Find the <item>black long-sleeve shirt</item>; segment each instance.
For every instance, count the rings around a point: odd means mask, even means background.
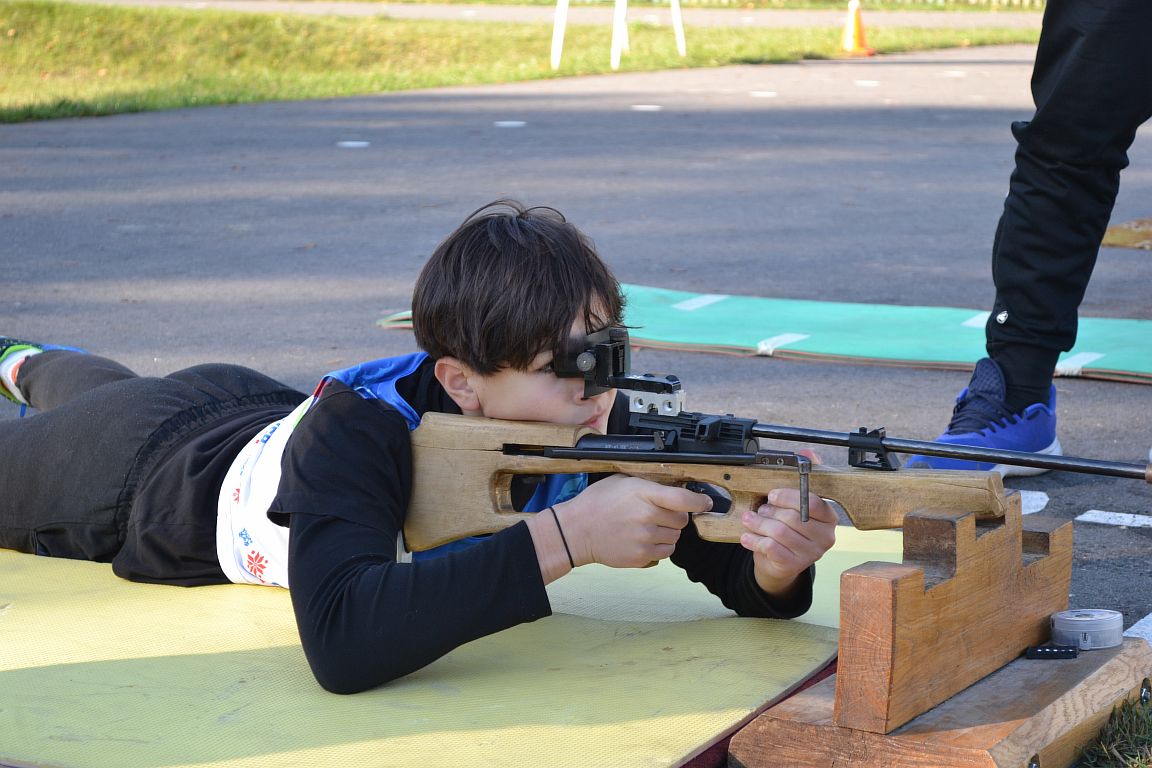
[[[414,562],[397,562],[397,547],[412,482],[411,436],[403,416],[383,402],[364,398],[338,382],[331,382],[297,427],[285,453],[279,492],[270,514],[275,521],[290,520],[289,569],[290,590],[302,644],[316,679],[329,691],[351,693],[371,688],[419,669],[464,643],[552,613],[528,527],[519,523],[461,551]],[[751,553],[736,544],[720,544],[701,540],[691,524],[682,534],[671,560],[743,616],[790,618],[804,613],[811,603],[811,571],[786,605],[772,600],[755,584]],[[417,412],[460,412],[433,377],[430,363],[398,383],[398,389]],[[623,432],[619,409],[615,411],[608,431]]]

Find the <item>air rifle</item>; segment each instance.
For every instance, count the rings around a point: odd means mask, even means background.
[[[713,510],[693,518],[701,537],[712,541],[737,542],[742,531],[741,513],[763,504],[770,489],[789,487],[801,490],[801,518],[807,520],[807,492],[838,502],[855,527],[864,530],[900,527],[907,512],[933,507],[962,508],[982,517],[1003,517],[1007,504],[1000,474],[980,471],[900,469],[899,452],[1138,479],[1152,483],[1152,466],[937,443],[888,437],[882,428],[845,433],[756,423],[753,419],[684,411],[682,386],[676,376],[629,375],[630,353],[626,329],[612,328],[588,336],[585,344],[552,361],[558,376],[585,378],[585,397],[616,388],[629,396],[629,434],[607,436],[588,428],[428,413],[412,435],[415,481],[405,525],[405,544],[412,551],[429,549],[462,537],[495,532],[529,516],[514,507],[513,477],[576,473],[620,473],[705,492],[714,498]],[[815,466],[803,454],[759,449],[759,438],[848,447],[848,468]]]

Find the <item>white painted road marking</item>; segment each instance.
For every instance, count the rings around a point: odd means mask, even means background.
[[[960,324],[965,327],[982,328],[986,326],[990,313],[991,312],[983,312],[972,317]]]
[[[758,342],[756,354],[762,356],[772,356],[777,348],[809,338],[809,334],[802,334],[792,333],[790,334],[783,334],[762,340]]]
[[[1152,644],[1152,614],[1151,614],[1136,622],[1123,633],[1128,637],[1141,637]]]
[[[706,294],[687,299],[671,306],[672,308],[683,311],[694,311],[730,298],[726,295],[720,295]]]
[[[1056,375],[1065,376],[1080,376],[1083,368],[1105,356],[1104,354],[1089,352],[1085,352],[1076,354],[1058,362],[1055,371]]]
[[[1076,517],[1076,521],[1131,527],[1152,527],[1152,516],[1123,513],[1108,512],[1101,510],[1090,510]]]
[[[1023,514],[1033,514],[1042,510],[1046,507],[1049,501],[1049,497],[1047,493],[1040,491],[1020,490]]]

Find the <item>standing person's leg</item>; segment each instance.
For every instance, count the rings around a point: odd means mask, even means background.
[[[1006,381],[1005,402],[1010,413],[1019,413],[1032,403],[1049,403],[1051,381],[1059,354],[1074,347],[1078,313],[1119,189],[1121,170],[1128,165],[1127,152],[1140,125],[1152,116],[1152,51],[1145,38],[1152,27],[1152,4],[1145,0],[1049,0],[1032,80],[1036,111],[1032,120],[1011,126],[1018,143],[1016,165],[994,243],[992,263],[996,297],[986,329],[988,355],[1002,368]]]
[[[1032,120],[1011,126],[1018,143],[1016,164],[993,246],[993,274],[997,295],[986,328],[988,357],[978,362],[969,385],[960,395],[947,430],[936,439],[942,442],[1033,452],[1060,453],[1052,379],[1059,353],[1073,348],[1079,310],[1118,191],[1120,171],[1128,164],[1127,151],[1139,126],[1152,115],[1152,51],[1142,38],[1152,26],[1152,4],[1144,0],[1048,0],[1032,81],[1036,111]],[[956,469],[993,469],[1008,474],[1036,474],[1041,470],[913,455],[908,466]]]

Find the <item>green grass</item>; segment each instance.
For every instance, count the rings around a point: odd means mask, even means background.
[[[1076,764],[1077,768],[1152,768],[1152,707],[1135,698],[1127,701],[1115,709],[1108,722],[1092,744],[1085,750]]]
[[[561,70],[556,74],[549,68],[551,25],[393,20],[385,18],[343,18],[95,6],[53,2],[0,0],[0,123],[168,109],[204,105],[321,98],[439,86],[500,82],[608,72],[608,35],[601,27],[569,27]],[[648,70],[831,57],[838,53],[839,29],[688,28],[688,58],[678,57],[670,29],[636,24],[630,28],[630,48],[621,70]],[[889,28],[870,31],[868,43],[881,52],[1035,41],[1035,31],[1005,29],[970,30]]]
[[[1045,7],[1045,0],[863,0],[862,6],[867,10],[874,10],[993,11],[1039,11]],[[681,0],[681,5],[687,7],[755,9],[846,10],[848,0]],[[390,2],[450,4],[533,5],[554,6],[556,0],[389,0]],[[633,0],[629,5],[634,8],[647,5],[668,7],[668,0]],[[572,5],[612,5],[615,0],[571,0]],[[378,0],[360,0],[364,2],[375,2]]]

